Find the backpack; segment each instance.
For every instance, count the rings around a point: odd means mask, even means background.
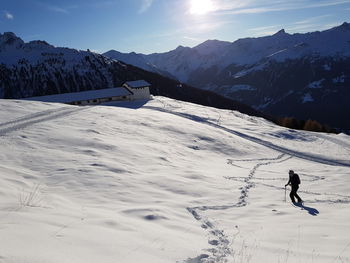
[[[294,174],[295,180],[295,182],[299,185],[301,183],[300,178],[298,174]]]

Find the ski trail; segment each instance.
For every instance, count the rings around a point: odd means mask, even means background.
[[[286,156],[286,154],[281,154],[274,158],[270,158],[262,159],[265,161],[256,164],[250,171],[247,177],[246,177],[241,181],[245,183],[243,187],[240,188],[241,192],[237,202],[232,204],[224,205],[210,205],[191,207],[187,207],[187,211],[193,216],[195,220],[199,221],[201,223],[201,227],[206,230],[209,234],[209,239],[208,243],[215,248],[207,249],[208,253],[206,254],[202,254],[195,258],[190,258],[182,262],[184,263],[189,263],[194,262],[203,263],[216,262],[220,263],[227,262],[227,257],[233,254],[230,244],[231,244],[230,238],[221,230],[214,224],[212,220],[204,215],[205,211],[212,210],[216,211],[219,210],[224,210],[233,208],[246,206],[248,203],[249,192],[251,188],[255,185],[252,181],[252,179],[256,173],[257,170],[262,166],[266,166],[272,164],[284,162],[294,157],[291,156]]]
[[[302,173],[298,173],[303,179],[303,181],[311,182],[320,180],[324,180],[327,178],[324,176],[313,175]],[[242,167],[235,164],[234,162],[246,162],[258,160],[268,160],[266,159],[241,159],[243,160],[238,159],[234,160],[235,159],[227,159],[227,164],[244,169],[250,169],[248,168]],[[265,178],[254,177],[254,180],[273,181],[286,181],[286,177]],[[231,180],[238,179],[237,181],[240,181],[238,180],[246,177],[232,176],[226,176],[223,178]]]
[[[54,109],[38,112],[32,113],[21,117],[14,120],[12,120],[2,123],[0,123],[0,128],[4,127],[5,126],[17,123],[23,121],[38,118],[47,115],[51,114],[58,111],[67,108],[68,110],[68,107],[63,107],[58,109]]]
[[[350,144],[348,142],[344,141],[341,140],[337,138],[332,137],[328,136],[330,135],[318,134],[318,137],[324,139],[324,140],[338,145],[342,145],[342,146],[347,148],[350,149]]]
[[[77,108],[67,107],[63,107],[57,109],[44,111],[27,115],[14,120],[3,123],[0,123],[0,137],[6,136],[9,133],[26,128],[26,127],[39,123],[52,120],[66,116],[75,113],[79,111],[84,110],[83,108]]]
[[[306,199],[304,199],[306,203],[318,203],[341,204],[350,204],[350,196],[331,193],[325,193],[313,192],[305,190],[300,190],[297,192],[302,193],[307,195],[316,196],[326,196],[329,198],[327,199],[317,199],[317,198],[312,200]],[[270,181],[278,181],[285,182],[281,184],[283,184],[286,182],[286,178],[263,178],[255,177],[251,179],[254,181],[254,185],[258,185],[270,188],[272,188],[280,192],[285,190],[285,188],[265,183],[263,182]],[[307,175],[310,179],[303,179],[302,181],[312,182],[322,180],[326,179],[324,177],[320,176]],[[231,176],[229,177],[223,177],[226,179],[239,182],[245,182],[245,177],[237,176]]]
[[[283,147],[284,146],[277,145],[259,138],[231,129],[210,121],[209,120],[192,114],[186,113],[176,112],[162,108],[158,107],[150,106],[145,106],[142,108],[159,111],[171,114],[185,118],[194,121],[211,126],[217,128],[246,140],[253,142],[271,149],[276,151],[282,153],[296,157],[302,159],[318,163],[334,166],[339,166],[350,167],[350,164],[348,160],[339,160],[329,159],[312,154],[301,152]]]

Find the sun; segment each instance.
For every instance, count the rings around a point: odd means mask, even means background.
[[[190,13],[194,15],[203,15],[209,13],[207,12],[213,11],[214,7],[212,0],[191,0],[190,5]]]

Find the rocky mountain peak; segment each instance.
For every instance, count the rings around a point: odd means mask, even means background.
[[[33,40],[35,41],[30,41],[29,44],[34,45],[38,45],[38,46],[42,45],[45,46],[49,46],[54,47],[45,41],[39,40]]]
[[[338,27],[344,30],[350,30],[350,23],[344,22],[343,24]]]
[[[224,48],[227,47],[232,44],[231,42],[215,40],[208,40],[194,47],[193,49],[196,50],[202,54],[208,54],[212,52],[221,52],[223,47]]]
[[[13,32],[4,32],[4,34],[1,34],[0,32],[0,46],[11,45],[20,45],[24,43],[24,41],[20,38],[16,36]]]
[[[174,50],[181,50],[185,49],[185,47],[181,45],[180,45]]]
[[[287,33],[286,34],[285,29],[282,29],[280,30],[273,35],[275,36],[286,35]]]

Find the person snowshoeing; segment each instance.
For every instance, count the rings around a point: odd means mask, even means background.
[[[290,196],[292,202],[295,203],[295,197],[297,198],[298,202],[298,203],[302,203],[303,201],[299,196],[297,193],[298,189],[299,189],[300,179],[298,174],[294,173],[293,169],[292,171],[291,169],[289,172],[289,180],[287,184],[286,183],[285,188],[287,185],[291,185],[291,189]]]

